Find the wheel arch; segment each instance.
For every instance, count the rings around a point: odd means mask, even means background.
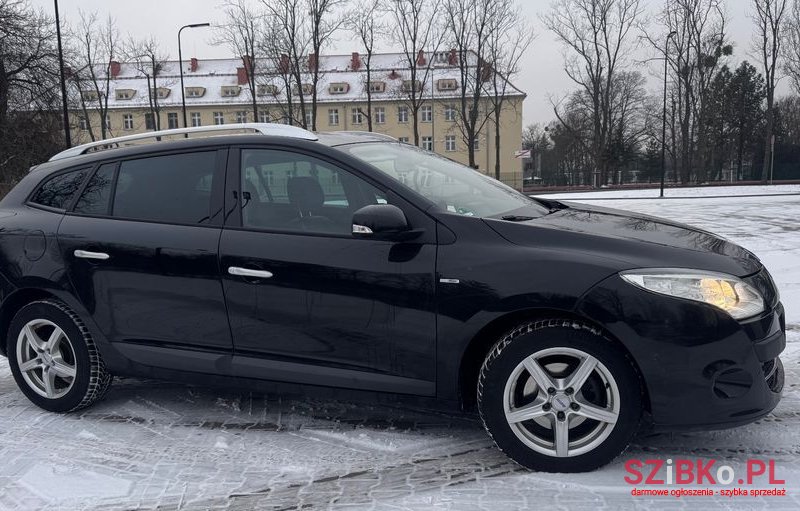
[[[30,303],[38,300],[50,298],[57,299],[56,295],[46,290],[39,288],[24,288],[16,290],[6,297],[0,306],[0,354],[7,357],[7,340],[9,327],[14,317],[21,308]]]
[[[503,335],[522,323],[532,321],[551,319],[567,319],[575,321],[599,332],[617,346],[632,362],[639,376],[643,391],[642,401],[644,406],[644,412],[649,415],[651,411],[649,389],[639,364],[622,342],[600,325],[575,313],[556,309],[525,309],[507,313],[494,319],[483,327],[470,341],[461,356],[458,374],[458,383],[459,399],[462,409],[474,409],[477,402],[477,385],[480,369],[483,362],[491,349]]]

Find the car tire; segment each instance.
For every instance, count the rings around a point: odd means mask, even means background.
[[[41,408],[53,412],[69,412],[85,408],[103,397],[110,386],[112,379],[104,364],[90,333],[78,315],[63,303],[52,298],[29,303],[19,310],[10,324],[7,340],[7,354],[12,373],[20,389],[29,400]]]
[[[623,350],[595,329],[572,320],[564,319],[531,322],[520,325],[497,342],[489,352],[480,370],[477,398],[481,418],[487,431],[499,448],[520,465],[537,471],[554,472],[580,472],[591,471],[608,463],[624,451],[638,428],[642,418],[643,386],[633,362]]]

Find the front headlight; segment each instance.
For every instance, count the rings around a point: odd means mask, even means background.
[[[621,272],[620,276],[628,282],[650,291],[662,294],[706,303],[717,307],[727,312],[734,318],[738,320],[757,315],[765,310],[764,300],[758,290],[737,277],[725,274],[701,271],[696,271],[677,269],[654,269]]]

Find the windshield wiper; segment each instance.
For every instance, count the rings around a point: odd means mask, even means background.
[[[520,222],[532,220],[534,219],[534,217],[518,215],[506,215],[501,217],[502,220],[514,222]]]

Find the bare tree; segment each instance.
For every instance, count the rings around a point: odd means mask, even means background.
[[[110,16],[101,23],[96,12],[88,13],[80,11],[80,21],[72,36],[74,46],[75,60],[72,67],[72,78],[77,88],[78,98],[91,140],[96,139],[89,112],[96,112],[99,120],[101,138],[106,139],[109,135],[109,127],[107,123],[109,108],[109,99],[113,78],[112,67],[119,50],[120,37],[114,19]]]
[[[348,14],[346,24],[348,29],[356,35],[361,48],[364,52],[364,89],[366,93],[367,101],[366,114],[369,132],[373,131],[372,92],[371,88],[373,67],[372,62],[379,33],[385,29],[380,20],[379,12],[380,0],[365,0],[357,4],[352,12]]]
[[[307,20],[308,14],[304,0],[261,0],[266,12],[266,37],[263,43],[265,53],[272,62],[285,83],[286,105],[284,105],[284,115],[291,123],[308,129],[306,99],[311,93],[305,86],[304,77],[308,69],[308,49],[312,43]],[[297,96],[297,105],[294,104],[294,96]]]
[[[308,66],[311,77],[311,131],[317,131],[317,110],[318,84],[321,77],[320,62],[321,55],[328,45],[332,36],[347,19],[336,11],[344,4],[346,0],[307,0],[306,8],[308,13],[310,37],[310,47],[311,53],[309,57]]]
[[[497,23],[491,18],[498,10],[496,0],[444,0],[444,10],[448,31],[445,41],[450,43],[452,47],[449,57],[457,65],[459,72],[459,81],[458,85],[459,103],[456,113],[456,126],[468,150],[468,162],[471,167],[477,167],[474,140],[478,137],[493,114],[493,110],[488,108],[481,110],[481,100],[485,97],[484,83],[491,72],[490,53],[492,38],[496,35],[491,32],[499,28]],[[508,3],[500,1],[500,5]]]
[[[785,40],[782,45],[783,51],[783,70],[790,79],[796,93],[800,95],[800,0],[793,0],[784,28]]]
[[[633,32],[638,25],[643,12],[641,0],[562,0],[553,4],[549,13],[543,17],[544,24],[552,31],[565,47],[565,70],[570,79],[574,81],[590,100],[592,123],[592,136],[586,145],[591,155],[596,186],[606,182],[609,163],[606,158],[612,137],[612,105],[613,83],[619,72],[627,63],[632,46]],[[566,122],[555,104],[555,113],[562,122]]]
[[[767,101],[766,111],[765,144],[764,160],[761,177],[763,183],[767,182],[771,165],[773,146],[772,141],[774,133],[775,121],[774,103],[778,69],[778,61],[781,55],[783,41],[785,37],[783,30],[784,17],[787,12],[787,0],[753,0],[753,6],[755,11],[753,17],[756,24],[756,35],[753,43],[759,55],[764,70]]]
[[[160,116],[161,108],[159,100],[159,88],[158,81],[169,56],[162,52],[157,42],[152,36],[142,40],[136,40],[131,36],[125,46],[124,52],[127,60],[133,64],[138,72],[146,77],[149,110],[153,120],[153,130],[161,130],[161,120]],[[161,84],[166,87],[171,84]]]
[[[444,31],[439,30],[440,23],[438,17],[441,0],[393,0],[386,8],[393,25],[391,32],[391,40],[401,48],[402,58],[409,74],[399,92],[401,98],[408,106],[411,112],[414,141],[415,145],[420,146],[419,114],[425,100],[426,84],[430,78],[435,56],[443,39]]]
[[[33,165],[47,159],[50,155],[63,147],[64,141],[58,113],[61,103],[58,85],[58,65],[55,45],[55,26],[52,18],[40,10],[34,10],[25,0],[0,0],[0,185],[4,191]]]
[[[488,43],[488,52],[491,68],[487,70],[488,81],[488,96],[494,121],[495,163],[495,178],[500,179],[502,149],[501,131],[502,127],[502,114],[511,92],[519,92],[509,81],[520,72],[520,61],[534,40],[534,34],[520,8],[514,6],[513,0],[496,0],[491,3],[489,36]]]
[[[224,5],[225,22],[221,24],[215,32],[214,43],[224,45],[242,59],[242,63],[247,78],[248,90],[250,95],[254,122],[258,122],[257,79],[259,60],[259,49],[264,47],[259,40],[262,29],[262,15],[251,8],[250,3],[245,0],[228,0]]]

